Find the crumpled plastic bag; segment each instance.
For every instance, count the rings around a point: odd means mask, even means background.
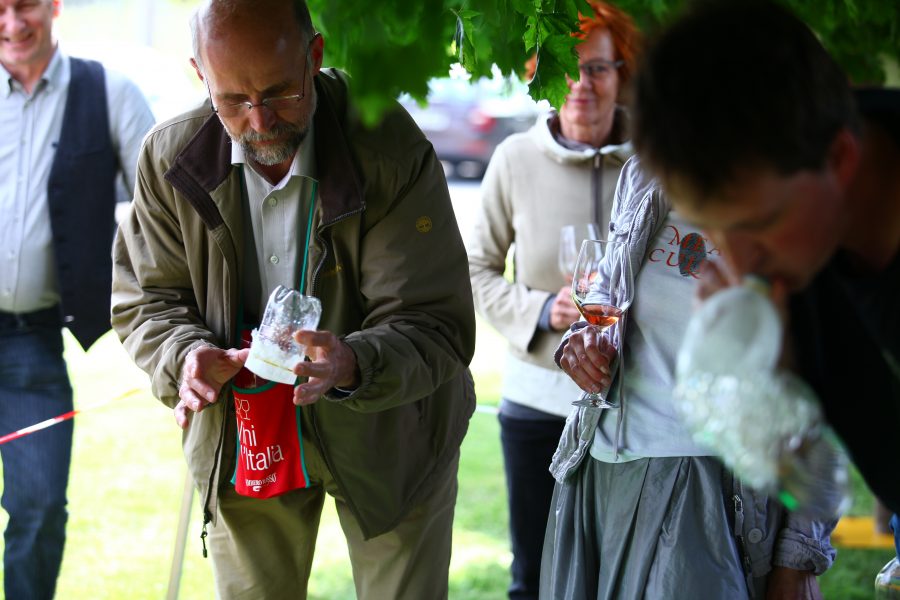
[[[245,366],[255,374],[271,381],[288,384],[292,384],[297,380],[292,368],[304,357],[305,347],[294,340],[293,333],[299,330],[316,330],[322,311],[321,303],[316,297],[303,295],[298,291],[278,285],[270,295],[262,320],[258,328],[251,331],[252,339],[249,355]]]
[[[676,407],[697,442],[712,450],[744,482],[761,492],[778,495],[787,508],[805,511],[816,518],[833,518],[845,509],[848,498],[847,458],[825,422],[818,401],[812,389],[797,376],[777,366],[782,344],[782,326],[777,311],[767,296],[765,283],[749,278],[744,285],[723,289],[709,297],[692,317],[677,357],[675,399]]]

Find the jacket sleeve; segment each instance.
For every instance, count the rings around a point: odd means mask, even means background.
[[[129,201],[135,185],[138,158],[144,136],[153,126],[155,120],[151,109],[142,93],[134,83],[118,73],[106,71],[111,139],[117,152],[124,185],[129,195]]]
[[[612,233],[609,239],[616,239],[627,243],[630,241],[627,234],[624,238],[620,232],[621,227],[615,225],[621,220],[626,219],[627,207],[633,207],[639,203],[638,198],[646,193],[646,176],[640,171],[636,156],[632,157],[625,164],[617,181],[610,219],[610,226]],[[591,295],[593,302],[609,303],[609,289],[608,280],[601,271],[596,278]],[[569,329],[564,335],[554,354],[554,360],[558,366],[565,347],[571,334],[587,326],[587,322],[582,319],[571,325]],[[612,340],[619,326],[615,326],[604,331],[602,335]],[[635,282],[642,264],[633,264]]]
[[[359,330],[343,338],[355,353],[361,376],[360,386],[344,399],[332,394],[328,399],[340,401],[353,410],[374,412],[421,400],[464,371],[473,357],[475,338],[474,313],[466,254],[455,218],[442,168],[429,143],[422,138],[409,150],[416,160],[397,161],[394,186],[384,192],[394,196],[387,209],[367,224],[360,246],[360,294],[365,303],[365,316]]]
[[[469,264],[475,307],[478,311],[512,346],[524,352],[528,350],[537,330],[542,310],[548,298],[556,295],[550,291],[531,289],[521,283],[511,281],[504,276],[508,252],[515,239],[513,224],[513,206],[511,178],[515,176],[512,164],[508,156],[508,145],[501,144],[494,153],[481,185],[482,201],[469,243]]]
[[[127,351],[139,367],[150,375],[153,395],[170,408],[178,402],[178,385],[181,364],[186,354],[200,344],[217,344],[215,337],[204,324],[194,296],[182,234],[178,222],[172,188],[163,180],[159,165],[151,155],[151,145],[148,140],[142,151],[138,166],[135,197],[127,217],[120,223],[113,249],[112,325]]]
[[[825,572],[832,564],[836,555],[836,550],[831,546],[830,536],[837,523],[837,519],[825,521],[812,520],[795,511],[788,513],[783,526],[778,534],[774,550],[773,565],[785,567],[797,570],[806,570],[811,571],[818,576]]]

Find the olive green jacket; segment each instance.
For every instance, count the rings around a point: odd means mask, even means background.
[[[467,367],[474,350],[475,326],[466,255],[457,226],[443,173],[430,144],[403,110],[395,110],[377,128],[365,129],[354,116],[343,74],[325,69],[315,78],[319,104],[313,120],[319,196],[304,291],[321,299],[324,308],[319,328],[341,335],[356,354],[362,382],[350,396],[328,395],[307,408],[315,439],[335,479],[368,539],[389,530],[432,488],[432,481],[456,455],[474,408],[474,388]],[[120,226],[114,249],[112,325],[135,362],[150,375],[153,394],[170,408],[177,404],[180,373],[185,355],[201,343],[226,348],[238,346],[237,315],[244,270],[243,186],[239,170],[231,164],[230,140],[208,105],[157,126],[147,137],[139,161],[132,213]],[[234,412],[230,386],[224,386],[218,402],[195,414],[182,439],[187,462],[200,491],[206,521],[215,519],[218,487],[227,484],[234,464]]]

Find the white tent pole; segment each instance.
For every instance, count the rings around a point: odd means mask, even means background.
[[[189,470],[187,470],[184,486],[172,562],[170,572],[166,600],[177,600],[179,591],[184,559],[186,542],[190,519],[194,490],[194,482]]]

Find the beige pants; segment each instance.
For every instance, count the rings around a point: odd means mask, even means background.
[[[220,492],[217,526],[209,528],[209,547],[212,558],[218,598],[225,600],[256,600],[305,599],[325,492],[335,498],[337,514],[348,545],[357,598],[361,600],[441,600],[447,598],[454,509],[457,493],[458,455],[446,469],[446,476],[430,496],[406,516],[395,529],[368,541],[364,540],[360,527],[341,495],[317,448],[304,436],[304,448],[307,471],[314,486],[265,500],[247,498],[239,495],[229,485]]]

